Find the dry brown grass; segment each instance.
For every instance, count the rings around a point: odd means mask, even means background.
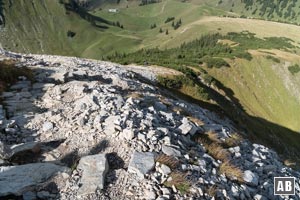
[[[215,197],[217,192],[217,186],[213,185],[209,187],[207,191],[208,195],[211,197]]]
[[[194,138],[196,142],[197,142],[203,145],[209,154],[214,158],[218,160],[222,161],[222,163],[219,168],[220,175],[221,174],[225,174],[229,179],[238,181],[243,184],[243,173],[241,169],[234,165],[229,161],[230,157],[230,152],[225,148],[221,145],[226,145],[224,142],[224,144],[217,138],[216,133],[212,132],[209,132],[205,134],[200,134],[196,137]],[[240,143],[241,139],[239,135],[234,133],[232,139],[229,144],[235,144]],[[214,190],[212,187],[210,192],[212,195]]]
[[[173,104],[166,98],[162,96],[159,96],[159,99],[161,102],[162,103],[168,107],[172,106]]]
[[[236,180],[241,183],[245,182],[243,180],[243,174],[242,170],[238,168],[238,167],[234,165],[229,161],[225,161],[220,165],[219,170],[220,174],[225,174],[225,176],[231,180]]]
[[[220,141],[218,134],[213,131],[209,130],[211,131],[206,132],[206,133],[208,137],[212,142],[221,143],[221,139]]]
[[[284,160],[284,165],[289,166],[287,167],[292,167],[296,166],[296,162],[289,159],[285,159],[287,160]]]
[[[171,168],[172,169],[176,169],[178,167],[179,163],[179,162],[175,157],[169,156],[165,154],[163,154],[159,155],[156,159],[156,162],[158,162],[162,164],[164,164]]]
[[[232,147],[237,146],[242,142],[243,138],[237,133],[235,133],[230,136],[232,137],[227,138],[224,143],[227,147]]]
[[[127,93],[126,98],[128,98],[133,97],[131,98],[136,99],[143,98],[143,94],[136,92],[132,92],[128,94]]]
[[[195,117],[191,116],[187,117],[187,118],[194,123],[199,126],[203,126],[204,124],[205,123],[201,120]]]
[[[225,161],[230,158],[230,154],[228,150],[225,149],[220,145],[216,143],[213,143],[209,145],[208,144],[207,149],[208,153],[213,157],[218,160]]]
[[[170,181],[168,181],[163,184],[168,187],[172,187],[173,184],[182,194],[183,194],[187,193],[190,187],[190,183],[187,179],[187,175],[186,173],[178,172],[172,172],[170,175],[170,177],[173,179]]]
[[[174,106],[172,109],[173,112],[178,113],[181,115],[188,116],[191,114],[186,110],[178,106]]]
[[[215,142],[210,142],[212,141],[208,138],[209,137],[205,138],[200,137],[196,139],[196,141],[204,146],[208,153],[209,154],[213,157],[218,160],[225,161],[229,159],[230,157],[230,152],[221,145],[220,144]]]

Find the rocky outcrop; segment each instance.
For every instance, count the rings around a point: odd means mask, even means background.
[[[67,57],[40,55],[21,55],[6,52],[6,56],[18,60],[20,66],[26,66],[34,70],[36,83],[32,84],[23,78],[7,92],[2,94],[5,105],[0,113],[1,131],[0,138],[1,142],[0,151],[1,156],[0,165],[6,165],[0,173],[0,183],[14,188],[15,193],[7,187],[0,188],[2,196],[13,194],[24,198],[57,199],[224,199],[299,199],[299,172],[284,165],[274,151],[260,144],[253,144],[246,139],[237,142],[223,143],[234,139],[234,132],[239,132],[231,121],[196,105],[177,99],[171,98],[159,89],[152,80],[147,79],[147,68],[143,71],[138,69],[139,74],[112,63]],[[296,195],[274,197],[273,192],[273,179],[277,176],[296,176]],[[10,158],[28,151],[35,151],[35,144],[39,144],[39,154],[35,155],[34,163],[29,164],[32,168],[28,173],[25,169],[26,165],[17,165],[21,162],[12,162]],[[64,171],[68,167],[72,169],[70,175],[63,173],[59,176],[52,176],[58,171]],[[214,143],[206,145],[202,139],[211,139]],[[30,177],[29,172],[38,175],[37,179]],[[223,149],[213,152],[212,147]],[[207,133],[215,132],[214,138]]]
[[[66,172],[69,170],[65,167],[59,166],[54,164],[46,163],[36,163],[34,164],[29,164],[25,165],[15,166],[0,167],[0,196],[4,196],[13,194],[14,195],[20,195],[30,187],[35,186],[38,184],[42,183],[48,179],[52,176],[59,172]]]

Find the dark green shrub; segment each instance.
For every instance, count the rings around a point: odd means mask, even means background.
[[[294,65],[290,66],[289,65],[288,69],[290,72],[290,74],[291,72],[293,76],[294,75],[300,72],[300,66],[297,64]]]
[[[280,59],[277,58],[273,56],[269,55],[267,55],[266,58],[273,61],[277,63],[280,63]]]

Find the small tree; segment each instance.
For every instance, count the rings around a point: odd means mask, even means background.
[[[168,28],[165,33],[166,35],[170,34],[168,32]]]
[[[162,27],[161,29],[160,27],[159,33],[163,33]]]

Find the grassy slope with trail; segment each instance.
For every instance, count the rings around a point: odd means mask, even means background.
[[[128,9],[121,0],[120,9],[118,13],[112,13],[108,12],[108,8],[115,6],[111,4],[103,6],[103,10],[97,9],[89,12],[93,15],[98,16],[113,22],[119,21],[124,27],[124,29],[108,25],[108,29],[103,29],[92,26],[91,24],[74,13],[66,14],[64,6],[55,1],[51,0],[39,1],[35,0],[29,1],[22,0],[13,2],[11,7],[8,0],[3,0],[6,12],[7,25],[7,29],[4,34],[7,37],[1,37],[0,40],[5,48],[20,52],[45,53],[55,54],[72,55],[100,59],[104,56],[112,54],[116,51],[121,52],[132,52],[142,48],[155,48],[153,47],[166,48],[175,47],[183,43],[199,38],[201,35],[214,32],[218,32],[225,34],[228,32],[239,32],[246,30],[254,33],[260,37],[284,36],[292,39],[299,44],[299,40],[300,27],[292,25],[259,20],[226,18],[220,16],[226,15],[227,11],[203,1],[197,3],[189,2],[182,2],[175,0],[166,0],[159,3],[152,4],[145,6],[139,6],[134,3],[129,4]],[[175,31],[170,23],[164,23],[168,17],[175,17],[175,21],[182,18],[182,25]],[[67,30],[75,31],[77,35],[73,38],[67,38]],[[150,26],[155,23],[157,27],[151,30]],[[169,35],[164,34],[168,28]],[[164,32],[159,34],[160,27]]]

